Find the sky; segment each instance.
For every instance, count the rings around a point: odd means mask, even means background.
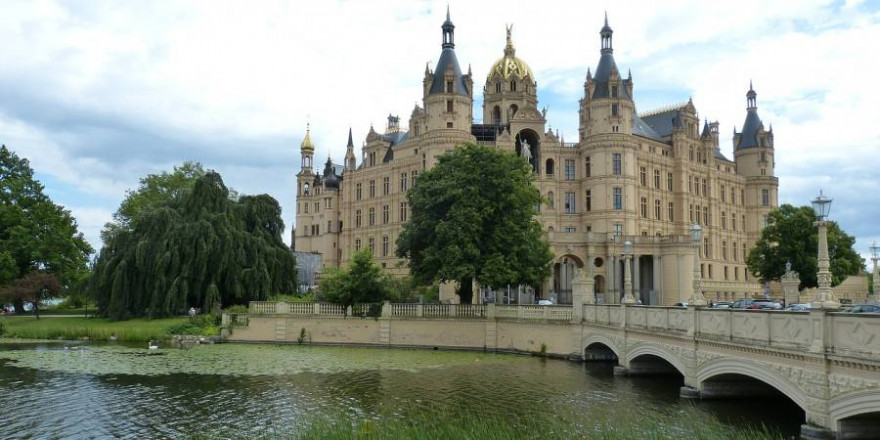
[[[761,119],[774,130],[780,203],[806,205],[822,191],[833,199],[831,218],[857,240],[855,249],[867,258],[872,240],[880,240],[880,88],[876,82],[880,75],[880,0],[813,0],[665,1],[660,8],[655,1],[543,1],[538,4],[480,1],[178,1],[104,1],[6,0],[0,14],[0,141],[31,163],[50,198],[73,212],[81,230],[96,249],[101,247],[99,233],[126,194],[146,174],[163,172],[188,159],[220,172],[227,185],[244,194],[269,194],[282,203],[286,242],[295,217],[295,176],[300,167],[299,146],[310,122],[316,164],[343,159],[349,126],[359,147],[372,125],[381,132],[388,114],[402,115],[404,124],[420,96],[426,62],[433,69],[441,52],[441,27],[448,4],[455,27],[456,52],[463,69],[471,65],[478,96],[492,63],[503,55],[506,24],[512,24],[517,55],[529,64],[538,83],[539,108],[548,107],[548,125],[573,142],[577,137],[577,107],[588,67],[594,70],[599,58],[599,33],[606,11],[614,34],[615,59],[621,71],[632,70],[636,106],[640,112],[693,99],[701,118],[720,121],[723,154],[732,158],[732,133],[743,126],[749,81],[754,82]],[[475,117],[482,118],[480,97],[475,96]]]

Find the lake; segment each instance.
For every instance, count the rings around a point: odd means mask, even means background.
[[[701,438],[692,427],[713,421],[734,433],[748,425],[764,424],[788,436],[797,435],[804,413],[788,400],[692,401],[679,398],[680,377],[613,377],[611,363],[580,363],[534,357],[484,353],[375,348],[229,344],[197,346],[189,350],[163,349],[151,352],[144,347],[121,344],[5,343],[0,344],[0,438],[184,438],[197,436],[235,438],[264,436],[274,433],[290,438],[308,427],[309,421],[328,414],[354,421],[390,418],[446,417],[464,412],[509,420],[551,420],[573,433],[583,432],[596,424],[614,424],[623,419],[649,420],[672,438]]]

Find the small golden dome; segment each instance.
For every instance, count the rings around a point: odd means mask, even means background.
[[[512,42],[512,25],[507,27],[507,42],[504,51],[504,57],[496,61],[490,70],[489,79],[496,75],[506,80],[512,76],[516,76],[519,80],[527,77],[531,77],[531,71],[528,65],[522,60],[515,56],[515,48]]]
[[[310,128],[308,124],[307,125],[307,131],[305,136],[301,144],[301,150],[308,151],[314,151],[314,146],[310,138]]]

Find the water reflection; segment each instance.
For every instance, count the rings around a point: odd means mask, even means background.
[[[0,359],[0,411],[7,422],[0,425],[0,438],[119,437],[155,438],[182,437],[198,433],[237,437],[264,435],[266,430],[289,434],[292,427],[312,414],[345,413],[360,417],[405,417],[417,414],[465,411],[513,417],[560,417],[575,424],[608,420],[623,416],[654,417],[672,426],[684,411],[697,411],[718,417],[729,424],[763,422],[783,428],[787,434],[796,432],[803,412],[777,403],[695,402],[678,399],[680,377],[613,377],[611,363],[584,363],[471,353],[454,354],[373,349],[367,355],[388,357],[388,361],[441,366],[404,371],[386,368],[388,364],[371,369],[346,368],[347,363],[363,362],[364,354],[356,350],[337,347],[262,347],[229,345],[219,349],[228,355],[216,357],[214,374],[166,374],[162,375],[69,373],[17,367],[13,362]],[[315,362],[336,363],[335,368],[323,373],[327,364],[295,374],[251,374],[227,375],[233,357],[272,353],[301,362],[303,356],[314,356]],[[0,345],[0,350],[52,350],[60,347],[48,345]],[[177,353],[163,359],[173,362]],[[99,349],[89,355],[100,355]]]

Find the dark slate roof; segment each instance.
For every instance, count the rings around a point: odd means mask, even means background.
[[[344,169],[344,167],[332,163],[329,158],[326,164],[325,163],[323,185],[324,183],[325,188],[339,188],[340,181],[342,180],[342,172]]]
[[[385,156],[383,158],[383,163],[387,163],[393,160],[394,156],[393,148],[407,141],[409,137],[409,132],[395,132],[391,133],[378,135],[379,138],[390,143],[389,147],[387,148]]]
[[[642,137],[662,142],[664,142],[663,137],[659,134],[647,123],[634,112],[633,117],[633,134]]]
[[[656,133],[662,137],[667,137],[671,135],[674,129],[681,126],[681,109],[676,108],[642,117],[642,120],[650,126]]]
[[[454,49],[448,47],[443,49],[434,74],[432,85],[429,94],[433,94],[444,93],[445,83],[444,78],[447,68],[451,65],[453,69],[455,79],[453,89],[455,94],[465,95],[469,95],[465,80],[465,75],[462,74]]]
[[[736,148],[750,148],[759,146],[757,136],[757,132],[761,129],[763,129],[763,124],[755,109],[749,109],[747,112],[747,116],[743,125],[742,133],[736,146]]]
[[[610,91],[608,85],[609,79],[613,71],[617,71],[619,76],[619,70],[618,70],[612,53],[609,51],[602,54],[593,79],[595,86],[592,98],[605,98],[610,97]],[[619,92],[621,98],[627,99],[632,99],[625,85],[628,80],[623,80]]]
[[[719,147],[716,147],[714,152],[714,156],[715,158],[724,160],[730,162],[730,160],[723,155]]]
[[[509,125],[493,124],[472,124],[471,130],[471,134],[474,135],[477,141],[484,141],[493,142],[497,140],[497,135],[503,132],[505,128],[509,128]]]
[[[708,122],[708,120],[705,120],[703,129],[701,135],[701,137],[707,137],[711,135],[711,131]]]

